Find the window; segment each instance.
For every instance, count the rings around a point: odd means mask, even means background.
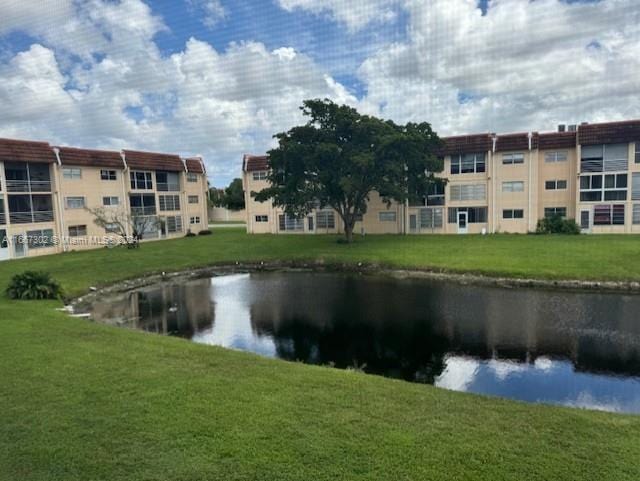
[[[626,200],[627,196],[628,178],[627,174],[596,174],[594,175],[582,175],[580,178],[580,200],[583,202],[594,202],[618,200]]]
[[[379,221],[382,222],[396,222],[396,212],[392,211],[386,211],[384,212],[379,212]]]
[[[434,229],[443,227],[443,208],[424,208],[419,210],[419,214],[420,226],[421,229]]]
[[[118,224],[116,223],[106,223],[104,227],[105,229],[105,233],[110,234],[110,233],[119,234],[120,232],[120,228]]]
[[[522,181],[511,181],[507,182],[503,182],[502,187],[502,192],[508,193],[517,192],[523,192],[524,190],[524,182]]]
[[[188,203],[191,204],[198,204],[199,202],[199,196],[195,195],[189,195],[188,198]]]
[[[508,154],[503,154],[502,159],[503,166],[504,165],[519,164],[523,164],[524,162],[524,154],[522,153],[512,153]]]
[[[468,212],[468,223],[487,223],[487,207],[482,207],[454,208],[448,208],[448,220],[449,224],[458,222],[458,217],[457,219],[458,212]]]
[[[132,171],[130,174],[131,189],[138,190],[152,190],[153,188],[152,174],[150,172],[146,172]]]
[[[159,207],[160,211],[173,211],[180,210],[180,197],[177,195],[159,195]]]
[[[115,206],[119,205],[119,197],[115,196],[106,196],[108,197],[103,197],[103,205],[106,206]]]
[[[435,182],[437,183],[430,184],[427,191],[426,204],[428,206],[439,206],[444,205],[445,201],[445,187],[444,183],[440,182]]]
[[[74,226],[69,226],[68,230],[70,238],[71,237],[87,236],[87,226],[85,225],[78,225]]]
[[[132,194],[129,198],[132,214],[139,216],[156,215],[155,195],[151,194]]]
[[[640,173],[633,173],[632,176],[632,200],[640,200]]]
[[[100,173],[101,180],[106,181],[113,181],[117,180],[117,175],[115,170],[101,170]]]
[[[66,197],[65,202],[66,200],[66,208],[69,209],[83,209],[85,206],[85,198],[83,197]]]
[[[81,169],[79,168],[64,168],[63,171],[63,178],[71,180],[74,180],[81,179]]]
[[[596,205],[594,208],[594,214],[593,225],[624,225],[625,221],[625,207],[623,203],[619,205]]]
[[[565,180],[551,180],[545,182],[545,189],[548,190],[566,190],[567,188],[567,181]]]
[[[316,213],[316,227],[320,229],[335,229],[335,213],[331,210],[323,210]]]
[[[624,171],[628,169],[628,144],[606,144],[604,145],[583,146],[581,152],[581,172],[601,172]]]
[[[453,201],[486,200],[486,184],[469,184],[467,185],[451,185],[450,190],[450,200]]]
[[[4,162],[5,171],[6,187],[8,192],[50,192],[51,188],[50,169],[48,164],[30,164],[22,162]]]
[[[27,194],[25,195],[9,195],[7,199],[9,214],[9,219],[12,224],[19,224],[45,222],[49,222],[54,221],[52,195],[41,195]]]
[[[545,218],[551,218],[549,217],[559,216],[565,218],[566,218],[567,214],[567,208],[565,207],[548,207],[544,209],[544,214]]]
[[[252,176],[254,181],[266,180],[268,175],[269,174],[265,171],[255,171],[257,172],[253,172]]]
[[[451,174],[477,173],[481,173],[485,172],[486,166],[485,157],[484,153],[467,154],[453,155],[451,158]]]
[[[182,220],[181,216],[170,216],[166,218],[166,225],[167,231],[168,233],[172,233],[181,232],[182,230]]]
[[[524,217],[524,210],[522,209],[506,209],[504,210],[503,211],[503,219],[523,219]]]
[[[200,224],[200,217],[198,216],[193,216],[195,217],[190,217],[190,224],[192,225],[196,224]]]
[[[564,162],[568,159],[568,155],[567,151],[558,151],[556,152],[546,152],[545,155],[545,162],[547,163]]]
[[[268,222],[268,216],[266,215],[256,215],[255,218],[255,222],[258,223],[264,223]]]
[[[640,163],[640,142],[636,142],[635,145],[635,162],[636,164]]]
[[[198,176],[196,173],[192,173],[190,172],[188,173],[187,174],[187,181],[191,183],[199,182],[198,181]]]
[[[640,204],[634,204],[633,207],[633,221],[632,221],[634,225],[639,225],[640,223]]]
[[[179,176],[176,172],[171,172],[157,171],[156,174],[156,182],[158,191],[167,192],[172,192],[179,191]]]
[[[28,247],[32,249],[51,247],[55,245],[55,241],[52,229],[43,229],[39,230],[27,231],[26,235]]]
[[[291,215],[279,215],[279,231],[302,231],[304,228],[304,222],[303,218],[298,218],[290,216]]]

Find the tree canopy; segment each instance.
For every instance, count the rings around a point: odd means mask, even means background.
[[[443,161],[437,154],[441,141],[428,123],[398,125],[391,121],[360,114],[354,108],[327,100],[306,100],[301,108],[309,120],[306,124],[276,135],[279,146],[269,152],[270,171],[268,177],[269,187],[256,194],[256,201],[272,200],[274,205],[283,207],[287,214],[298,217],[305,215],[315,207],[329,207],[334,209],[342,219],[347,240],[351,241],[355,223],[359,216],[365,214],[370,194],[376,190],[387,203],[413,201],[424,198],[429,186],[439,181],[432,174],[443,169]]]
[[[223,207],[235,211],[244,209],[245,205],[244,192],[241,178],[236,178],[224,189],[210,188],[210,201],[213,206],[218,207]]]

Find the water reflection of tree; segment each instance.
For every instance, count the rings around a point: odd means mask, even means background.
[[[286,359],[345,367],[366,365],[365,371],[429,382],[443,370],[445,355],[466,355],[481,359],[502,359],[531,364],[541,356],[571,360],[577,369],[592,372],[611,372],[632,375],[640,375],[640,325],[635,321],[639,300],[593,294],[555,293],[532,290],[509,290],[417,281],[402,281],[336,276],[298,276],[270,291],[268,297],[257,297],[251,307],[252,327],[257,334],[273,336],[278,355]]]
[[[360,279],[351,277],[341,278],[331,277],[329,283],[324,285],[322,281],[314,283],[313,309],[309,305],[309,293],[303,283],[298,283],[288,291],[270,292],[269,298],[259,299],[251,307],[252,325],[257,334],[273,336],[278,357],[316,364],[330,364],[341,368],[356,367],[371,373],[382,374],[414,381],[430,382],[444,370],[444,359],[449,343],[445,337],[434,332],[432,323],[428,321],[429,310],[419,307],[429,305],[428,294],[411,290],[395,292],[393,297],[388,296],[388,283],[381,281],[364,282]]]

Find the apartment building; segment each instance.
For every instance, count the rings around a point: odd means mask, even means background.
[[[418,205],[392,203],[388,207],[375,192],[371,195],[366,213],[356,225],[355,232],[365,234],[397,233],[414,234],[525,233],[535,231],[538,220],[556,214],[576,220],[584,233],[640,233],[640,120],[561,126],[554,132],[530,132],[503,134],[484,133],[443,138],[444,146],[440,153],[444,160],[444,169],[438,176],[447,180],[443,187],[434,186]],[[315,210],[303,219],[292,219],[270,203],[257,203],[251,194],[267,187],[268,157],[247,155],[243,158],[243,178],[247,211],[247,232],[252,233],[335,233],[343,231],[338,216],[332,209]]]
[[[88,209],[100,208],[148,217],[154,221],[150,222],[142,240],[150,240],[184,236],[189,230],[196,233],[208,228],[207,208],[208,188],[204,164],[201,158],[182,159],[179,155],[124,150],[120,152],[52,146],[45,142],[0,139],[0,260],[100,247],[116,241],[115,226],[98,227],[95,223],[95,217]]]

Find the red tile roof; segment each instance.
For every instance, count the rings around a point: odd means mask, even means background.
[[[269,170],[269,156],[258,156],[246,154],[243,159],[243,171],[248,172]]]
[[[578,137],[580,145],[588,145],[612,143],[620,143],[640,141],[640,120],[631,120],[627,121],[580,125],[578,128]]]
[[[62,165],[91,166],[124,169],[124,163],[119,152],[115,151],[108,151],[83,149],[68,147],[58,147]]]
[[[524,151],[529,151],[529,133],[515,133],[513,134],[497,135],[496,146],[496,152],[517,151],[515,150]],[[531,141],[532,149],[536,149],[538,146],[538,134],[533,132]]]
[[[188,172],[191,172],[204,174],[205,172],[202,161],[200,158],[186,158],[185,161]]]
[[[54,153],[49,143],[42,142],[7,139],[0,139],[0,161],[6,162],[10,162],[14,161],[19,162],[50,163],[54,163],[57,161]]]
[[[543,133],[539,135],[539,149],[543,150],[552,149],[561,149],[572,148],[576,146],[576,132],[553,132],[549,133]]]
[[[492,147],[492,142],[490,134],[481,134],[457,136],[443,138],[444,146],[440,153],[443,155],[452,155],[466,153],[477,153],[490,151]]]
[[[163,170],[177,172],[184,171],[184,165],[181,159],[178,155],[158,153],[124,150],[125,157],[128,167],[132,169],[153,170]]]

